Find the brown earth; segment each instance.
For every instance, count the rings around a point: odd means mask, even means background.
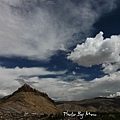
[[[30,113],[47,114],[54,114],[59,113],[59,109],[55,106],[55,102],[51,99],[49,98],[47,94],[39,91],[30,87],[29,85],[25,84],[23,86],[16,91],[11,95],[5,97],[1,99],[0,106],[0,112],[3,113],[7,113],[5,112],[10,113],[8,112],[15,113]]]
[[[84,111],[97,112],[120,112],[120,97],[110,98],[100,97],[96,97],[98,98],[89,99],[78,101],[68,101],[60,102],[56,103],[57,107],[63,111],[81,111],[86,112]]]
[[[120,97],[110,98],[105,98],[101,97],[90,99],[83,100],[79,101],[67,101],[55,102],[50,98],[49,98],[47,94],[39,91],[33,88],[26,84],[25,84],[12,94],[0,99],[0,115],[8,113],[16,113],[20,114],[25,113],[36,113],[40,115],[47,114],[56,114],[61,113],[64,111],[81,111],[86,112],[84,111],[95,112],[120,112]]]

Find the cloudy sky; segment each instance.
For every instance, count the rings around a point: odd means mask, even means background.
[[[120,94],[120,26],[120,1],[118,0],[59,0],[0,0],[0,97],[10,94],[21,86],[26,83],[39,90],[46,93],[53,99],[57,101],[60,100],[78,100],[96,97],[101,96],[115,96]]]

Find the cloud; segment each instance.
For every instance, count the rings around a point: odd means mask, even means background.
[[[101,5],[100,6],[101,0],[98,1],[100,2],[90,1],[92,0],[87,1],[87,0],[76,5],[73,1],[69,0],[63,1],[65,0],[45,0],[47,1],[41,0],[16,0],[1,0],[0,3],[0,44],[0,56],[8,56],[6,57],[17,56],[26,57],[30,59],[37,59],[46,60],[52,55],[56,52],[55,51],[60,49],[65,50],[70,46],[76,43],[77,43],[77,34],[78,32],[81,39],[84,35],[84,37],[89,34],[95,21],[103,14],[110,11],[115,8],[115,0],[111,0],[111,2],[107,2],[107,0]],[[94,8],[93,9],[94,4],[98,7]],[[75,34],[74,37],[71,36]]]
[[[120,61],[116,61],[118,62],[111,64],[113,63],[106,63],[102,64],[103,70],[104,73],[108,74],[116,72],[118,69],[119,71],[120,65]]]
[[[101,32],[94,38],[87,38],[84,44],[83,42],[81,45],[77,45],[73,52],[71,52],[71,53],[68,57],[68,59],[72,60],[72,61],[77,63],[82,66],[91,67],[92,65],[96,65],[103,64],[103,67],[108,67],[104,69],[104,72],[108,72],[108,68],[109,70],[111,67],[110,68],[111,63],[116,63],[120,62],[120,55],[119,57],[120,52],[119,47],[120,49],[120,36],[118,35],[113,35],[109,38],[104,39],[103,36],[103,32]],[[118,69],[116,67],[114,67],[114,68],[115,70],[114,70],[113,69],[110,71],[115,71],[116,69]],[[108,64],[110,65],[107,65]]]
[[[119,84],[120,84],[119,78],[120,76],[120,72],[113,72],[115,73],[111,73],[110,75],[105,75],[104,77],[100,78],[95,78],[94,80],[90,81],[90,85],[88,90],[89,92],[84,91],[86,92],[82,94],[84,94],[84,95],[90,98],[96,97],[99,96],[97,97],[102,96],[107,96],[111,94],[116,93],[118,91],[120,91],[119,87],[120,88]]]
[[[48,71],[44,68],[39,68],[35,67],[29,68],[18,68],[20,67],[12,68],[8,68],[0,67],[0,89],[1,93],[0,91],[0,96],[2,96],[10,94],[19,87],[22,85],[20,84],[29,83],[31,82],[29,81],[30,79],[40,75],[60,75],[65,73],[65,71],[61,71],[55,72]]]
[[[94,0],[86,0],[82,1],[77,4],[72,0],[16,0],[1,0],[0,5],[0,56],[4,56],[11,57],[15,56],[26,57],[30,59],[48,60],[50,56],[54,54],[56,50],[65,50],[78,42],[78,37],[82,41],[84,37],[90,34],[94,28],[92,26],[100,16],[116,8],[116,0],[110,0],[108,3],[108,0],[98,0],[97,2]],[[10,94],[24,83],[27,83],[40,90],[49,94],[49,96],[57,100],[77,100],[86,98],[95,97],[101,95],[109,95],[106,91],[110,91],[114,93],[119,90],[119,82],[118,78],[120,73],[111,73],[111,76],[107,75],[102,78],[95,79],[91,81],[86,81],[78,76],[68,75],[65,79],[71,78],[76,80],[68,81],[62,80],[62,77],[58,77],[67,71],[59,71],[57,72],[53,71],[49,71],[44,68],[35,68],[37,67],[29,68],[18,68],[20,67],[12,68],[8,68],[0,67],[0,96],[2,96]],[[109,66],[107,62],[114,62],[119,61],[118,57],[119,49],[117,49],[119,36],[113,36],[109,39],[113,39],[118,42],[108,42],[111,40],[103,40],[102,33],[101,33],[95,38],[97,39],[95,45],[90,41],[94,41],[93,38],[88,39],[83,46],[85,48],[90,47],[91,51],[87,49],[87,53],[84,49],[84,56],[80,57],[83,60],[82,63],[83,66],[88,66],[101,63],[105,61],[106,68]],[[56,78],[40,78],[40,75],[59,75]],[[76,61],[81,63],[78,59],[76,59],[76,55],[71,56],[73,53],[68,57],[76,62]],[[74,52],[79,54],[79,49],[80,45],[78,47]],[[92,46],[96,51],[96,52],[92,51]],[[95,56],[89,52],[95,53]],[[96,47],[100,47],[98,51]],[[109,87],[114,84],[115,86]],[[88,58],[92,58],[88,61]],[[112,77],[113,81],[110,81]],[[116,57],[113,58],[114,54]],[[104,69],[105,72],[108,71]],[[99,42],[100,39],[100,44],[98,44]],[[91,46],[88,45],[91,43]],[[116,48],[114,52],[115,46]],[[75,60],[71,58],[75,58]],[[95,58],[93,61],[93,57]]]
[[[112,98],[120,96],[120,92],[116,92],[115,94],[111,94],[108,96],[106,97],[111,98]]]
[[[45,79],[47,78],[40,79],[36,78],[36,84],[35,82],[33,85],[33,86],[40,90],[45,91],[52,99],[57,100],[77,100],[76,97],[76,96],[81,94],[86,88],[84,84],[81,83],[85,82],[81,79],[82,80],[70,81],[72,82],[64,81],[60,80],[62,79],[53,78],[49,78]],[[35,79],[35,78],[31,79],[34,81]]]
[[[57,71],[59,72],[52,71],[48,71],[44,68],[34,68],[36,67],[30,68],[18,68],[20,67],[12,68],[4,68],[0,67],[0,96],[3,96],[11,94],[13,92],[23,85],[25,83],[26,83],[39,90],[43,92],[45,92],[53,99],[58,101],[67,100],[78,100],[85,99],[102,96],[108,96],[117,92],[120,91],[120,80],[119,82],[120,75],[120,71],[112,73],[109,75],[105,75],[104,77],[100,78],[93,79],[92,81],[87,81],[84,79],[77,78],[71,81],[68,81],[61,78],[63,77],[59,77],[59,75],[61,76],[67,72],[65,71]],[[55,79],[51,77],[47,78],[43,78],[39,76],[41,75],[56,75]]]
[[[37,81],[31,85],[34,85],[32,86],[38,89],[46,92],[51,97],[55,100],[61,101],[64,100],[76,100],[87,99],[97,97],[103,96],[107,96],[111,94],[116,93],[118,91],[120,91],[120,83],[119,79],[120,75],[120,72],[115,72],[117,73],[112,73],[111,75],[107,75],[101,78],[97,78],[91,81],[86,81],[83,79],[76,79],[72,81],[64,81],[58,78],[47,78],[39,79],[38,77],[32,78],[30,79],[32,83],[32,81]],[[50,88],[52,87],[53,89]]]

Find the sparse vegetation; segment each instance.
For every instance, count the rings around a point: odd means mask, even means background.
[[[5,97],[1,99],[0,100],[0,120],[81,120],[79,119],[88,120],[120,120],[120,97],[113,98],[107,99],[109,98],[97,98],[79,101],[71,101],[57,102],[55,103],[51,98],[50,99],[46,93],[43,93],[36,90],[25,84],[25,85],[20,88],[15,92],[11,95]],[[67,110],[68,111],[76,112],[76,113],[81,111],[84,113],[87,111],[91,113],[96,114],[96,116],[89,114],[85,116],[85,114],[83,114],[83,117],[78,115],[72,116],[65,116],[62,112]]]
[[[75,117],[77,116],[73,117],[66,117],[62,114],[48,114],[50,115],[45,114],[41,115],[30,113],[26,114],[26,113],[17,114],[19,113],[10,113],[8,114],[8,113],[0,116],[0,120],[6,120],[4,119],[9,120],[81,120],[81,119],[80,117]],[[94,113],[98,115],[96,116],[84,116],[82,119],[82,120],[120,120],[120,113]]]

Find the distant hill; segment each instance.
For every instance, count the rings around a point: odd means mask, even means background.
[[[98,98],[89,99],[78,101],[70,101],[58,102],[56,103],[57,107],[63,111],[67,111],[65,110],[72,111],[83,111],[98,112],[120,112],[120,97],[111,98],[101,97],[96,97]]]
[[[47,94],[39,91],[35,89],[34,89],[28,85],[26,84],[25,84],[21,87],[11,95],[5,97],[1,99],[0,104],[0,111],[1,115],[3,113],[30,113],[47,114],[55,114],[59,112],[58,108],[55,106],[55,102],[50,98],[49,98]]]
[[[9,120],[16,119],[39,120],[61,120],[63,111],[78,112],[78,111],[85,112],[87,111],[90,112],[100,113],[100,115],[96,117],[101,118],[101,113],[105,113],[104,116],[105,117],[106,117],[106,113],[108,113],[107,116],[109,119],[109,114],[111,117],[111,112],[113,117],[114,115],[115,120],[118,116],[120,119],[120,115],[115,113],[120,113],[120,97],[108,98],[104,97],[100,97],[78,101],[63,101],[55,102],[45,93],[39,91],[33,88],[26,84],[25,84],[12,94],[0,99],[0,120],[1,118]],[[68,118],[64,119],[66,120]]]

